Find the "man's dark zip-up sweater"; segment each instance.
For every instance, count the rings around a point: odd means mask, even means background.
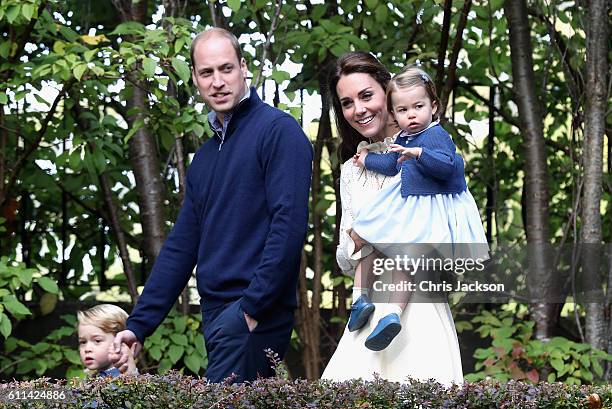
[[[313,154],[311,144],[296,121],[289,115],[262,102],[252,88],[250,97],[236,106],[227,128],[223,144],[219,135],[207,140],[196,153],[187,173],[186,194],[175,225],[161,250],[139,300],[127,322],[127,328],[133,332],[142,343],[162,322],[186,284],[195,265],[198,291],[201,297],[203,315],[207,311],[239,299],[242,309],[257,320],[263,319],[276,308],[295,308],[297,283],[300,259],[308,222],[308,202]]]

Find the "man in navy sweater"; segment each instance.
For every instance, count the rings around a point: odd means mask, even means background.
[[[187,283],[195,265],[198,291],[201,297],[204,338],[208,355],[207,380],[218,382],[235,373],[233,381],[239,382],[272,375],[271,365],[264,350],[268,348],[282,356],[288,347],[293,323],[300,258],[308,221],[308,196],[311,178],[312,146],[296,121],[289,115],[261,101],[254,88],[249,89],[246,84],[247,69],[237,38],[226,30],[215,28],[200,33],[194,40],[191,48],[192,78],[209,109],[209,122],[215,134],[196,153],[187,173],[185,199],[176,222],[155,263],[139,300],[127,321],[127,329],[117,334],[113,343],[118,354],[122,342],[130,345],[137,342],[137,349],[164,319]],[[123,364],[123,355],[117,363]]]

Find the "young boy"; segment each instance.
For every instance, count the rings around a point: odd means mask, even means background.
[[[114,352],[113,341],[116,334],[124,329],[128,315],[124,310],[117,306],[110,304],[101,304],[84,311],[77,312],[78,326],[79,350],[81,360],[85,366],[88,373],[100,376],[119,376],[122,372],[132,375],[139,375],[133,357],[133,351],[127,351],[129,357],[127,365],[119,369],[112,366]],[[127,345],[123,343],[122,348],[129,350]]]

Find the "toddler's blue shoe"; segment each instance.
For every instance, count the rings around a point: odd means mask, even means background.
[[[367,322],[369,318],[374,311],[375,307],[367,295],[363,294],[351,305],[351,312],[348,323],[348,328],[350,332],[356,331],[364,326]]]
[[[375,351],[380,351],[386,348],[400,331],[401,327],[400,319],[399,315],[395,313],[391,313],[380,319],[377,325],[370,335],[366,338],[365,345],[368,349]]]

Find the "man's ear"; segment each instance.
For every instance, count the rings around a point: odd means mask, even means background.
[[[247,66],[246,61],[243,57],[240,62],[240,68],[242,71],[245,78],[245,80],[248,74],[248,70]]]

